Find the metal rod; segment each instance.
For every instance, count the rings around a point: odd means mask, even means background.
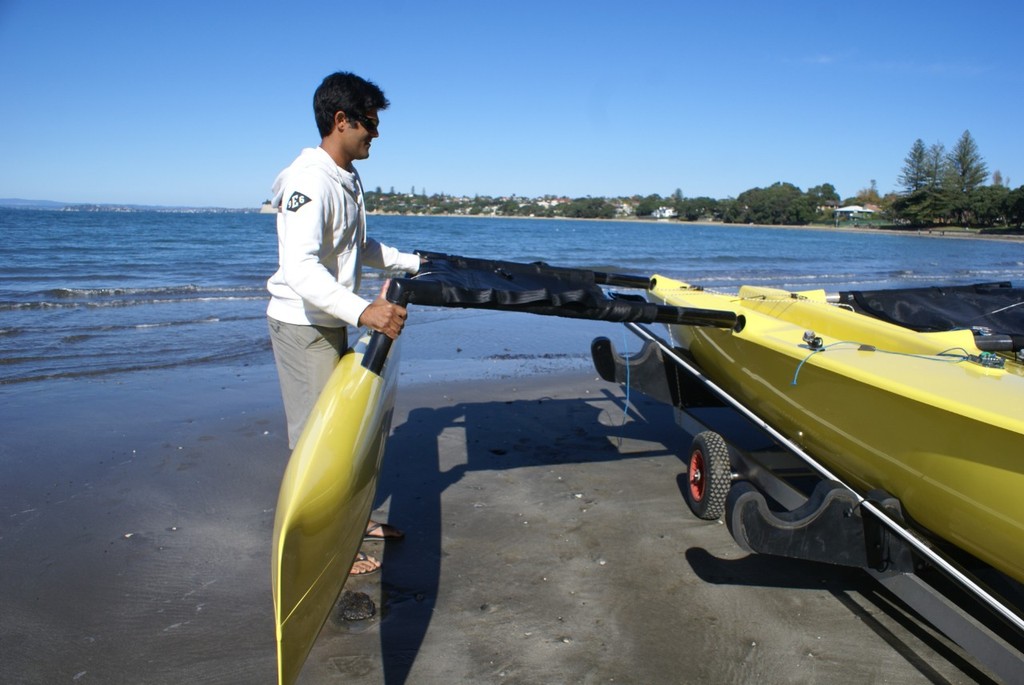
[[[825,478],[838,482],[852,493],[859,501],[859,506],[870,512],[930,561],[961,584],[971,593],[1019,630],[1024,631],[1024,619],[1011,610],[959,569],[938,554],[911,532],[892,519],[886,512],[865,499],[807,453],[802,448],[775,429],[741,403],[715,384],[690,363],[680,356],[662,340],[642,326],[632,323],[625,323],[626,327],[642,338],[656,343],[668,357],[706,384],[714,393],[794,453]]]

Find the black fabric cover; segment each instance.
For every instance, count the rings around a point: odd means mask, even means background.
[[[432,253],[420,253],[428,259],[418,275],[401,283],[409,304],[506,310],[556,316],[614,321],[656,321],[658,306],[642,300],[636,301],[608,297],[590,271],[552,267],[542,263],[525,264],[478,259]]]
[[[1000,334],[1012,337],[1015,350],[1024,347],[1024,288],[1014,288],[1010,282],[997,282],[959,286],[840,292],[840,302],[851,306],[855,311],[918,331],[928,332],[967,329],[986,335]]]
[[[731,327],[737,324],[736,312],[671,306],[649,303],[642,296],[607,295],[601,285],[649,289],[650,278],[554,267],[541,263],[529,264],[463,257],[420,251],[426,260],[416,277],[392,279],[386,295],[390,302],[406,305],[412,304],[511,311],[553,316],[627,323],[663,323],[702,326]],[[391,340],[381,333],[375,332],[363,356],[363,366],[373,373],[380,373],[391,347]]]
[[[392,288],[399,292],[389,292],[389,299],[410,304],[514,311],[553,316],[622,322],[650,323],[659,322],[699,325],[732,326],[736,316],[730,312],[672,307],[650,303],[641,297],[617,296],[611,297],[602,289],[601,284],[646,288],[650,283],[647,278],[549,266],[542,263],[530,264],[470,258],[436,253],[420,252],[427,260],[415,278],[393,280]]]

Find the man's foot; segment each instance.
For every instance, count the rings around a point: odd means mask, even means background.
[[[369,575],[380,570],[381,564],[377,559],[360,551],[356,555],[355,560],[349,572],[349,576],[360,576]]]
[[[398,540],[404,538],[404,533],[400,530],[388,524],[369,520],[364,536],[364,541]]]

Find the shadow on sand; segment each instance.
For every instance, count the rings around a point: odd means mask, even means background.
[[[432,621],[440,585],[444,529],[454,514],[442,512],[446,491],[472,472],[488,472],[560,464],[581,464],[678,455],[682,471],[691,437],[674,423],[671,408],[642,396],[633,398],[629,421],[623,420],[622,399],[607,392],[596,397],[460,403],[440,408],[414,408],[390,436],[380,480],[377,503],[390,499],[389,519],[407,530],[406,540],[384,548],[380,634],[384,681],[389,685],[405,685]],[[860,570],[758,555],[732,560],[718,559],[702,548],[690,548],[684,555],[694,574],[705,583],[773,587],[826,589],[928,678],[941,683],[935,672],[904,643],[870,615],[875,610],[888,614],[979,681],[986,677],[928,634],[899,602]],[[465,450],[450,448],[453,433],[465,442]],[[856,594],[873,607],[870,611],[852,598]],[[632,440],[632,449],[620,449]]]

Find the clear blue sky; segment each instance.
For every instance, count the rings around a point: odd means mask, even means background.
[[[848,3],[804,0],[741,2],[476,1],[309,2],[0,0],[0,197],[90,202],[233,207],[255,206],[268,197],[272,179],[303,147],[319,143],[311,111],[312,92],[326,73],[351,70],[380,84],[391,101],[370,159],[360,165],[366,187],[447,194],[609,196],[656,193],[723,198],[782,180],[803,188],[831,182],[845,199],[875,180],[881,193],[895,189],[904,158],[917,138],[950,147],[969,128],[991,172],[998,169],[1013,187],[1024,184],[1024,53],[1019,46],[1024,7],[1018,0]]]

